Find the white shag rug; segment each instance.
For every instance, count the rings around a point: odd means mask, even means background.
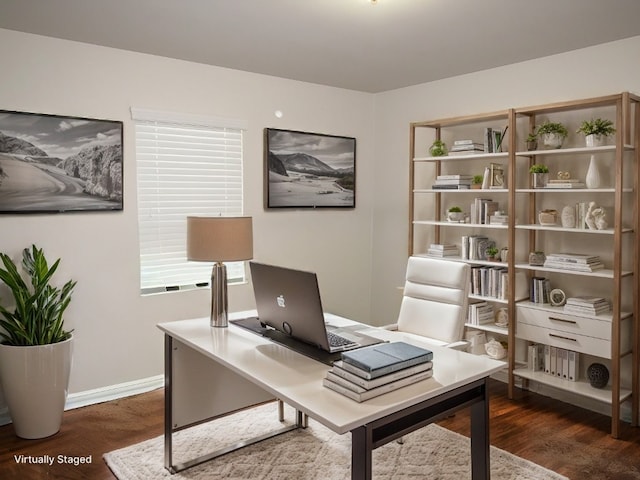
[[[109,467],[119,480],[190,479],[350,480],[351,434],[338,435],[310,418],[308,429],[292,431],[244,448],[173,475],[164,468],[164,438],[159,437],[105,454],[104,458]],[[470,479],[470,440],[466,437],[433,424],[404,437],[403,446],[394,441],[375,450],[373,454],[373,475],[375,479],[403,480],[408,479],[453,480]],[[274,402],[253,409],[240,412],[211,422],[178,432],[174,434],[174,465],[238,442],[282,427],[277,418],[277,408]],[[563,476],[497,448],[491,447],[491,480],[569,480]],[[287,407],[285,416],[292,422],[294,417],[293,410]]]

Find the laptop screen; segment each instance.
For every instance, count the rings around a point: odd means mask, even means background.
[[[316,273],[254,262],[250,262],[251,274],[259,320],[263,323],[301,341],[309,343],[327,351],[329,350],[326,329]]]

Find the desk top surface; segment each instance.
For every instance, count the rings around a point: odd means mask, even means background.
[[[433,350],[433,377],[371,399],[361,403],[356,402],[323,386],[322,381],[330,367],[233,324],[226,328],[212,328],[209,324],[209,317],[163,323],[157,325],[163,332],[242,376],[338,433],[342,434],[364,424],[488,376],[504,368],[504,363],[489,358],[417,341],[413,338],[405,338],[401,333],[373,327],[365,326],[367,334],[387,341],[404,341]],[[327,318],[332,325],[345,326],[356,322],[329,314]],[[230,318],[243,318],[256,312],[233,313]]]

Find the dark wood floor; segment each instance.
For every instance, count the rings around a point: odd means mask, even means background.
[[[520,392],[517,402],[506,398],[506,386],[499,382],[491,382],[491,444],[562,474],[573,480],[621,480],[640,479],[640,429],[625,425],[622,430],[623,439],[615,440],[609,436],[610,418],[528,392]],[[15,437],[11,424],[0,428],[0,478],[4,480],[71,479],[113,480],[113,476],[102,458],[102,454],[163,434],[163,390],[158,391],[65,412],[62,429],[58,434],[43,440],[22,440]],[[461,412],[439,424],[466,435],[470,434],[468,412]],[[56,459],[53,466],[17,464],[15,455],[36,456],[50,455]],[[91,457],[91,463],[76,466],[57,462],[59,455],[70,457]]]

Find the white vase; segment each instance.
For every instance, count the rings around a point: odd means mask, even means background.
[[[585,179],[585,183],[587,188],[594,189],[599,188],[601,183],[601,176],[599,170],[599,166],[596,159],[596,155],[590,155],[590,161],[586,175]]]
[[[59,432],[67,396],[72,354],[72,338],[65,341],[53,344],[36,346],[18,346],[0,345],[0,379],[4,395],[17,437],[27,439],[35,439],[47,437]]]

